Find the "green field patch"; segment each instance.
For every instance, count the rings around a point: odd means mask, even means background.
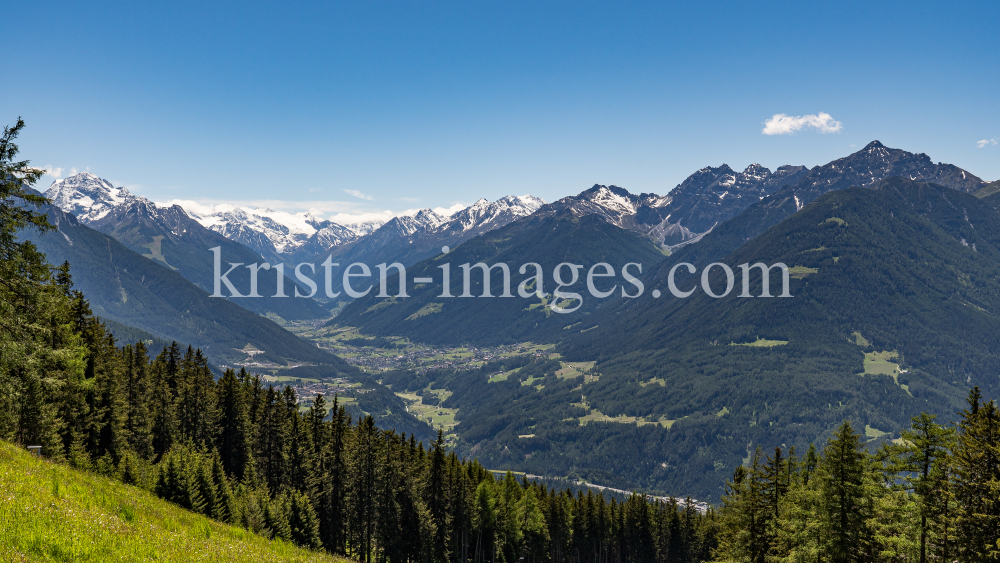
[[[597,363],[594,361],[590,361],[588,362],[560,362],[563,367],[555,372],[555,374],[558,378],[565,379],[572,379],[589,373]]]
[[[592,410],[590,413],[582,417],[578,417],[581,426],[584,426],[591,422],[610,422],[628,424],[634,423],[637,421],[637,417],[629,417],[624,415],[620,415],[616,417],[610,417],[597,410]]]
[[[869,375],[886,375],[891,376],[895,381],[898,377],[899,369],[899,365],[891,360],[898,360],[898,354],[895,352],[880,351],[878,352],[869,352],[865,353],[864,366],[864,374]]]
[[[262,375],[262,379],[269,382],[297,382],[297,381],[313,383],[317,383],[321,381],[320,379],[283,376],[266,375]]]
[[[721,417],[725,415],[730,413],[730,411],[727,406],[724,406],[721,410],[716,413],[716,417]]]
[[[407,403],[407,411],[419,419],[430,424],[435,429],[441,428],[447,431],[453,429],[456,425],[455,417],[460,409],[446,408],[439,405],[428,405],[423,403],[423,397],[412,393],[394,393]],[[424,393],[433,393],[439,400],[443,401],[453,393],[444,389],[425,389]]]
[[[807,276],[818,273],[818,268],[813,268],[802,266],[796,266],[789,269],[789,274],[791,278],[798,279],[802,279]]]
[[[865,436],[871,439],[876,439],[891,433],[879,430],[870,426],[866,424],[865,429]]]
[[[772,347],[784,345],[788,345],[788,341],[780,340],[769,340],[758,337],[757,340],[751,343],[730,343],[731,346],[738,346],[761,347]]]
[[[636,421],[637,425],[641,427],[647,425],[659,425],[669,430],[675,422],[680,419],[668,419],[662,416],[656,420],[649,420],[648,417],[644,417]]]
[[[665,384],[665,380],[662,378],[654,378],[650,380],[638,383],[641,387],[645,387],[651,385],[657,384],[664,388]]]
[[[843,226],[848,225],[847,222],[840,218],[836,217],[832,217],[825,220],[822,224],[835,224],[839,226]]]
[[[861,347],[866,348],[870,346],[870,342],[862,336],[859,331],[854,331],[851,335],[850,341]]]
[[[406,318],[405,320],[414,320],[422,317],[441,312],[443,308],[443,303],[438,302],[434,302],[426,305]]]
[[[392,297],[381,301],[370,307],[365,310],[362,314],[366,314],[374,312],[388,307],[397,303],[397,299],[396,295]]]

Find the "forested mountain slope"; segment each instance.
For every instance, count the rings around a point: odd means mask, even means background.
[[[968,385],[980,385],[990,397],[1000,391],[996,374],[1000,369],[1000,216],[980,199],[948,188],[892,178],[872,190],[857,188],[829,193],[722,260],[737,271],[736,287],[726,298],[712,299],[699,290],[687,300],[670,297],[663,275],[656,280],[664,298],[648,297],[593,316],[600,328],[577,335],[559,348],[568,360],[596,360],[600,379],[582,387],[588,404],[609,416],[624,415],[677,421],[660,440],[662,466],[653,468],[648,478],[673,490],[684,489],[700,495],[719,492],[724,476],[746,456],[748,446],[804,445],[823,437],[844,417],[870,429],[869,438],[896,431],[922,409],[947,416],[957,410]],[[794,266],[789,298],[739,298],[741,282],[736,264],[759,261]],[[698,284],[696,276],[678,276],[678,285],[685,289]],[[720,294],[726,283],[717,267],[711,280]],[[545,463],[542,453],[519,465],[535,467]],[[772,294],[779,294],[780,276],[772,272]],[[751,294],[760,295],[759,275],[751,283]]]
[[[135,252],[175,270],[186,279],[208,293],[214,292],[214,253],[209,249],[220,246],[222,273],[226,272],[232,263],[243,264],[228,274],[228,278],[242,295],[250,295],[251,275],[248,265],[269,262],[272,267],[278,262],[266,260],[250,249],[204,227],[177,205],[165,208],[158,207],[146,198],[130,196],[121,204],[112,208],[102,217],[92,222],[89,226],[111,236]],[[282,284],[285,297],[278,297],[278,278],[276,269],[258,271],[257,282],[259,297],[231,298],[232,302],[258,314],[272,313],[289,320],[322,318],[329,315],[319,303],[311,299],[293,298],[296,284],[291,277],[293,271],[289,268]],[[230,295],[224,286],[223,294]]]
[[[912,416],[926,410],[947,417],[958,410],[969,385],[979,385],[991,397],[998,393],[1000,334],[1000,216],[988,203],[969,194],[936,185],[895,178],[871,188],[854,188],[828,193],[721,261],[735,269],[734,288],[728,296],[715,300],[700,290],[685,300],[671,296],[663,274],[648,280],[644,297],[600,309],[589,316],[556,348],[563,358],[497,361],[471,373],[447,370],[389,375],[382,380],[396,390],[445,389],[444,407],[458,409],[456,431],[465,447],[486,463],[540,474],[565,475],[717,501],[725,481],[756,447],[797,446],[826,439],[839,422],[848,418],[870,438],[896,438]],[[791,269],[790,298],[741,298],[740,263],[785,262]],[[685,290],[699,284],[703,262],[695,275],[677,275],[677,284]],[[722,269],[716,266],[710,279],[717,294],[726,289]],[[775,269],[771,276],[771,295],[781,294],[781,274]],[[761,295],[760,273],[754,273],[750,294]]]
[[[622,288],[634,296],[638,289],[624,280],[621,271],[626,263],[634,262],[648,269],[664,257],[649,238],[613,225],[596,215],[576,216],[569,212],[556,215],[527,217],[468,241],[448,253],[420,262],[407,270],[409,298],[377,298],[378,283],[367,296],[350,303],[330,324],[360,327],[364,332],[387,335],[405,335],[416,341],[454,345],[459,343],[496,344],[565,336],[605,302],[622,300]],[[483,298],[483,277],[480,269],[474,269],[470,276],[470,297],[458,297],[464,290],[462,264],[478,262],[492,265],[505,262],[510,270],[510,297],[500,297],[504,292],[504,279],[500,268],[492,270],[490,288],[493,298]],[[579,293],[583,299],[554,299],[555,284],[552,270],[562,262],[582,265],[577,282],[562,291]],[[615,277],[595,278],[601,292],[616,288],[610,296],[600,299],[588,293],[586,283],[587,271],[599,261],[611,264]],[[537,270],[529,266],[523,274],[518,269],[526,263],[539,263],[544,274],[541,296],[520,297],[518,285],[532,278]],[[442,264],[450,264],[451,298],[442,297]],[[557,314],[547,307],[553,303],[565,308],[581,307],[570,313]],[[398,276],[388,279],[388,294],[397,295]],[[431,277],[434,283],[413,285],[413,278]],[[563,281],[570,281],[570,270],[563,268]],[[641,268],[632,266],[630,275],[639,276]],[[527,291],[535,292],[539,289],[533,285]]]
[[[289,333],[273,322],[221,298],[210,298],[209,293],[195,286],[176,272],[127,248],[113,238],[79,223],[75,217],[53,206],[43,206],[50,222],[59,228],[54,232],[27,231],[22,235],[34,242],[51,263],[69,262],[75,286],[87,295],[95,314],[144,330],[166,339],[186,342],[201,348],[213,363],[229,363],[246,357],[240,350],[249,343],[264,351],[263,358],[283,365],[290,360],[323,364],[343,373],[354,373],[354,369],[340,359]]]

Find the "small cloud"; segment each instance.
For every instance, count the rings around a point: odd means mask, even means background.
[[[467,208],[469,204],[457,203],[447,208],[443,207],[437,207],[432,210],[439,215],[446,216],[450,216],[458,212]]]
[[[342,189],[344,192],[354,197],[361,199],[369,200],[373,200],[372,196],[364,194],[357,190]]]
[[[765,122],[762,132],[765,135],[778,135],[791,134],[803,128],[810,127],[817,129],[820,133],[832,133],[841,131],[842,123],[833,119],[830,114],[823,112],[814,115],[792,116],[784,114],[775,114]]]
[[[55,179],[59,179],[62,177],[63,169],[62,167],[54,167],[50,165],[45,166],[40,168],[46,176],[50,176]]]
[[[310,193],[317,192],[321,191],[321,188],[312,188],[307,191]]]
[[[991,139],[983,139],[977,142],[978,148],[983,148],[989,145],[995,145],[999,144],[997,138],[993,138]]]

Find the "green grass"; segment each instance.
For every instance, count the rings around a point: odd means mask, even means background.
[[[417,418],[430,424],[435,428],[443,428],[447,433],[457,425],[455,418],[459,409],[443,407],[439,405],[431,405],[423,404],[423,397],[414,393],[398,393],[394,393],[407,403],[407,410]],[[453,393],[445,389],[425,389],[424,392],[434,394],[442,403]]]
[[[416,312],[407,317],[406,320],[414,320],[424,316],[441,312],[443,308],[443,303],[436,302],[434,303],[430,303],[424,306]]]
[[[802,279],[809,275],[818,273],[818,268],[813,268],[802,266],[795,266],[789,269],[789,274],[791,278],[798,279]]]
[[[269,540],[237,527],[226,525],[188,511],[160,499],[145,490],[125,485],[111,479],[33,457],[26,452],[6,442],[0,442],[0,560],[15,562],[53,561],[137,562],[142,561],[199,561],[232,563],[269,561],[278,562],[343,562],[347,560],[299,548],[285,542]]]
[[[888,375],[896,379],[898,375],[899,366],[890,360],[897,360],[899,355],[895,352],[879,351],[881,352],[869,352],[865,354],[864,365],[864,373],[869,374]]]
[[[865,436],[870,439],[874,439],[879,438],[890,433],[888,432],[884,432],[866,424],[865,429]]]
[[[777,340],[768,340],[758,337],[756,341],[751,343],[731,343],[730,346],[738,346],[761,347],[773,347],[783,345],[787,345],[789,341]]]

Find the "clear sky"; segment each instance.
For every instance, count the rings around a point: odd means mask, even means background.
[[[262,203],[292,211],[311,208],[329,213],[439,207],[526,192],[551,201],[600,183],[621,185],[631,191],[665,193],[698,168],[725,163],[740,169],[751,163],[819,165],[855,151],[873,139],[960,166],[990,181],[1000,176],[1000,2],[682,2],[396,2],[373,0],[353,2],[33,2],[4,2],[4,44],[0,77],[0,120],[9,124],[23,115],[22,156],[63,176],[83,168],[155,200]],[[765,124],[774,114],[820,117],[781,121],[774,132],[804,125],[792,134],[764,135]]]

